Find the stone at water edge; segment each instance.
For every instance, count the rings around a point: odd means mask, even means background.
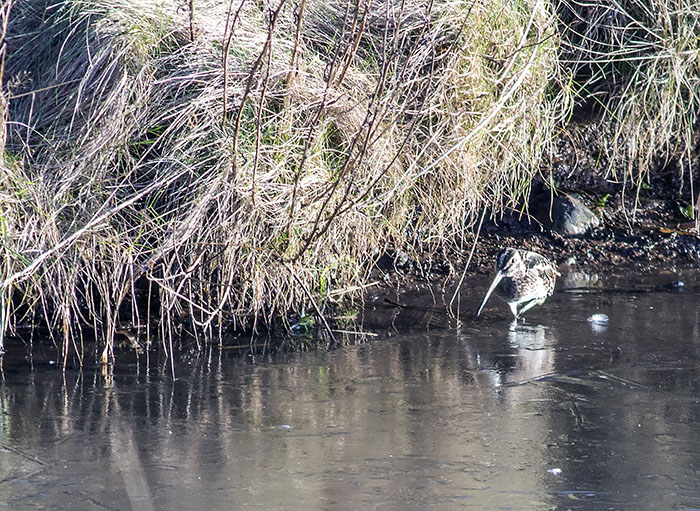
[[[548,228],[564,236],[580,236],[597,227],[601,224],[601,219],[585,205],[578,194],[563,194],[554,197],[551,203],[551,221],[550,217],[550,194],[541,194],[536,200],[534,211],[537,218]]]

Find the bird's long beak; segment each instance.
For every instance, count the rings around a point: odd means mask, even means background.
[[[488,299],[504,275],[499,271],[496,275],[481,304],[476,314],[477,318],[479,316]]]

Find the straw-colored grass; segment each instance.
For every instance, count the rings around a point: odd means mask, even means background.
[[[358,296],[375,256],[391,246],[423,250],[459,246],[469,238],[485,206],[495,213],[519,204],[550,152],[554,137],[570,114],[573,93],[585,94],[585,86],[569,87],[561,60],[561,41],[573,46],[549,1],[494,2],[334,0],[196,1],[193,6],[140,0],[56,0],[51,3],[28,1],[12,4],[4,85],[9,98],[8,139],[0,184],[2,333],[24,321],[45,320],[65,354],[74,348],[79,354],[84,331],[96,332],[103,361],[112,359],[115,333],[121,323],[146,324],[156,316],[158,336],[167,350],[179,323],[205,341],[220,339],[223,328],[256,326],[305,310],[327,311],[332,296]]]
[[[700,4],[692,0],[669,1],[627,0],[589,3],[568,0],[559,4],[559,13],[567,28],[563,30],[561,62],[571,77],[568,94],[573,93],[586,109],[599,112],[601,128],[598,143],[603,157],[610,164],[603,170],[612,178],[633,186],[639,192],[641,184],[648,181],[650,172],[674,159],[680,169],[682,181],[689,186],[690,195],[694,197],[693,175],[689,170],[694,158],[693,138],[698,129],[700,101]]]

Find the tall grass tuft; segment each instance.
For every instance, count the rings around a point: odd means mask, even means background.
[[[639,186],[648,179],[650,171],[659,166],[658,158],[679,160],[682,180],[687,179],[693,195],[692,172],[688,172],[693,156],[693,137],[698,128],[700,105],[700,22],[697,3],[689,0],[626,0],[589,3],[567,0],[557,4],[561,20],[562,48],[561,62],[571,78],[569,93],[576,95],[581,110],[597,113],[607,128],[600,131],[599,145],[610,165],[608,172],[615,179]]]
[[[497,211],[524,193],[557,118],[557,107],[547,99],[547,87],[556,73],[552,13],[546,2],[522,2],[514,6],[478,2],[274,1],[197,2],[191,11],[140,0],[58,1],[17,3],[10,25],[7,89],[11,95],[8,154],[0,189],[5,232],[2,293],[12,293],[11,326],[28,314],[45,318],[64,354],[77,350],[85,328],[98,333],[103,361],[112,359],[115,333],[121,323],[144,324],[157,315],[159,336],[168,350],[179,323],[204,339],[217,339],[229,325],[254,327],[305,309],[323,309],[334,296],[365,282],[371,258],[389,246],[415,245],[427,250],[468,236],[478,210],[488,203]]]

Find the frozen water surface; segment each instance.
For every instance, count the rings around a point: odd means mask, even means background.
[[[160,363],[126,356],[110,377],[97,370],[68,371],[64,378],[54,365],[27,362],[25,355],[5,355],[0,386],[0,509],[194,510],[203,509],[287,510],[560,509],[585,510],[700,509],[700,281],[695,271],[596,279],[593,288],[560,286],[546,304],[529,312],[523,322],[512,324],[508,307],[494,299],[475,322],[466,312],[478,304],[488,281],[469,282],[470,294],[462,294],[463,323],[456,327],[439,310],[433,314],[423,308],[394,310],[380,306],[365,317],[365,326],[384,334],[368,343],[327,352],[280,355],[253,363],[228,351],[210,350],[178,360],[176,382]],[[588,321],[596,315],[605,315],[608,321]]]

